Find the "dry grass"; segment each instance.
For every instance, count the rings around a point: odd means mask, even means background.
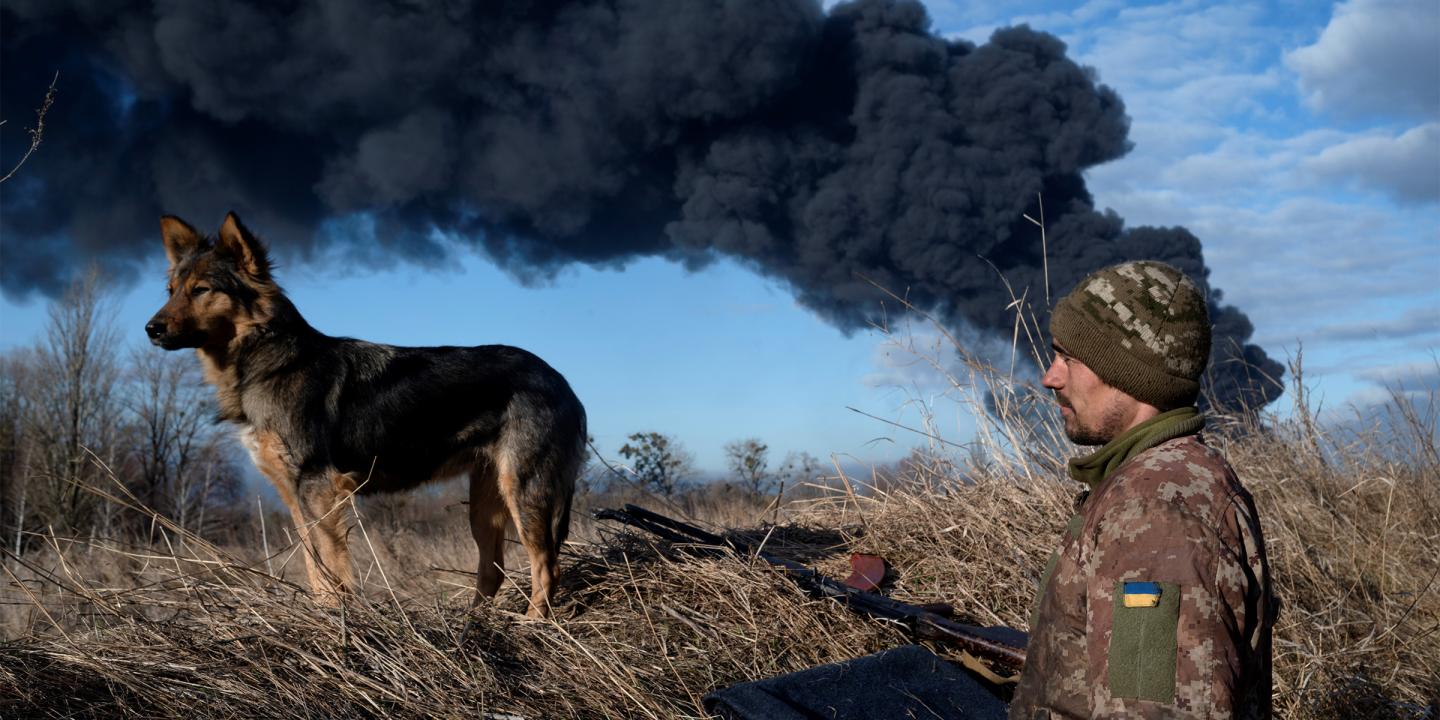
[[[0,717],[387,717],[662,718],[702,716],[700,696],[717,687],[865,654],[907,641],[895,628],[851,615],[836,605],[807,598],[768,566],[732,557],[691,557],[585,520],[563,558],[560,605],[554,622],[526,622],[521,588],[508,583],[497,602],[467,616],[475,557],[456,491],[443,489],[419,497],[363,504],[352,538],[362,591],[338,609],[317,607],[303,591],[299,561],[277,514],[220,546],[171,527],[168,545],[48,539],[45,548],[5,560],[0,596]],[[1435,717],[1440,680],[1440,479],[1433,417],[1402,413],[1392,428],[1331,437],[1319,430],[1302,404],[1293,417],[1216,435],[1257,500],[1284,609],[1276,633],[1276,710],[1286,717]],[[678,507],[649,501],[656,510],[742,529],[748,541],[843,576],[849,551],[881,553],[898,571],[893,596],[915,602],[949,602],[970,622],[1025,627],[1036,577],[1070,512],[1073,489],[1054,478],[1066,452],[1048,417],[1004,404],[982,424],[978,446],[961,453],[940,444],[885,477],[843,478],[777,508],[723,490],[695,494]],[[518,585],[529,584],[518,552],[509,562]],[[584,497],[583,506],[633,499]]]
[[[857,622],[841,608],[807,598],[767,567],[730,558],[697,559],[662,552],[629,536],[607,536],[603,544],[575,544],[566,555],[558,623],[523,620],[524,598],[511,586],[496,605],[475,612],[469,637],[463,637],[471,578],[448,569],[459,555],[473,564],[474,552],[443,540],[430,545],[414,533],[401,533],[370,549],[377,536],[357,530],[364,592],[337,609],[316,607],[300,587],[281,577],[298,574],[289,549],[267,561],[190,539],[185,551],[127,548],[98,542],[58,548],[25,557],[21,585],[9,587],[8,630],[20,632],[0,650],[0,717],[37,714],[55,716],[472,717],[480,711],[525,717],[675,717],[700,715],[700,696],[719,684],[797,670],[838,657],[874,651],[903,641],[890,627]],[[465,538],[462,519],[452,517],[443,527]],[[403,575],[382,567],[423,567]]]
[[[1350,430],[1326,437],[1304,413],[1263,435],[1251,434],[1222,444],[1257,500],[1280,597],[1284,603],[1276,631],[1276,707],[1290,716],[1391,717],[1440,717],[1440,512],[1440,464],[1436,458],[1436,417],[1417,418],[1412,402],[1398,395],[1389,409],[1396,414],[1387,429]]]

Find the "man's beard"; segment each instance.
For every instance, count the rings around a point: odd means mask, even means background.
[[[1065,422],[1065,432],[1067,437],[1077,445],[1088,446],[1102,446],[1116,438],[1124,430],[1126,419],[1125,409],[1118,398],[1114,398],[1103,410],[1098,422],[1093,424],[1082,424],[1073,406],[1058,396],[1056,401],[1071,409],[1070,417]]]

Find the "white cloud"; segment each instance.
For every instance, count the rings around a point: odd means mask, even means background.
[[[1182,112],[1186,117],[1207,120],[1216,120],[1237,114],[1260,117],[1272,113],[1267,101],[1270,93],[1284,85],[1282,74],[1272,69],[1261,73],[1239,72],[1217,72],[1185,79],[1167,91],[1168,105],[1172,110]]]
[[[1227,129],[1224,138],[1209,151],[1193,152],[1177,159],[1159,175],[1162,186],[1180,190],[1191,196],[1245,204],[1245,199],[1255,199],[1256,186],[1261,185],[1295,161],[1294,150],[1285,141],[1276,141],[1260,135]]]
[[[1101,21],[1126,8],[1126,0],[1089,0],[1069,9],[1046,8],[1039,12],[1034,11],[1052,3],[1015,3],[1014,8],[1006,8],[1003,3],[964,3],[964,9],[956,9],[956,3],[936,2],[932,0],[926,3],[939,24],[951,21],[947,27],[955,27],[959,22],[973,25],[954,34],[981,43],[998,27],[1026,24],[1037,30],[1058,34],[1092,22]]]
[[[1285,63],[1300,76],[1300,84],[1309,105],[1349,118],[1440,118],[1440,8],[1436,0],[1352,0],[1337,5],[1333,18],[1315,43],[1286,53]]]
[[[1384,322],[1404,312],[1395,308],[1426,303],[1440,308],[1440,295],[1433,280],[1440,263],[1440,246],[1435,229],[1422,214],[1399,214],[1381,208],[1290,194],[1272,195],[1263,177],[1240,185],[1264,199],[1260,202],[1242,204],[1174,190],[1138,191],[1110,197],[1136,222],[1159,220],[1183,224],[1203,240],[1212,284],[1224,290],[1227,302],[1242,308],[1256,325],[1256,340],[1267,349],[1300,339],[1308,344],[1321,343],[1317,331],[1345,320]],[[1367,341],[1326,339],[1326,344]]]
[[[1356,373],[1358,378],[1386,387],[1392,387],[1410,392],[1423,391],[1440,391],[1440,360],[1430,362],[1412,362],[1389,366],[1366,369]]]
[[[1166,122],[1136,121],[1131,129],[1138,148],[1134,155],[1092,171],[1089,176],[1098,199],[1113,206],[1132,224],[1184,224],[1191,221],[1193,207],[1216,204],[1260,208],[1275,203],[1279,189],[1295,190],[1295,184],[1286,173],[1300,159],[1314,154],[1334,140],[1308,135],[1297,138],[1277,139],[1215,123],[1197,123],[1173,126]]]
[[[1127,193],[1179,192],[1194,200],[1258,207],[1269,205],[1279,198],[1305,196],[1338,198],[1349,194],[1383,207],[1387,199],[1402,207],[1440,203],[1440,123],[1429,123],[1400,133],[1383,129],[1355,132],[1318,128],[1285,137],[1272,137],[1261,131],[1202,124],[1171,126],[1162,122],[1136,121],[1131,135],[1144,151],[1091,172],[1092,185],[1103,202],[1112,202]],[[1157,222],[1127,207],[1116,208],[1134,223]],[[1168,224],[1185,221],[1180,217],[1159,221]]]
[[[1364,321],[1329,324],[1318,329],[1310,336],[1314,339],[1329,341],[1402,339],[1420,336],[1440,337],[1440,307],[1427,307],[1414,307],[1398,318],[1370,318]]]
[[[1256,49],[1264,47],[1265,38],[1257,7],[1244,3],[1212,3],[1176,2],[1126,8],[1102,21],[1064,33],[1079,61],[1098,68],[1101,80],[1117,88],[1134,114],[1170,120],[1237,112],[1235,101],[1247,102],[1255,90],[1253,83],[1275,86],[1277,78],[1263,78],[1267,70],[1258,68]],[[1263,76],[1253,80],[1245,77],[1252,74]]]
[[[1321,178],[1348,181],[1355,185],[1381,191],[1401,202],[1440,202],[1440,122],[1431,122],[1393,137],[1387,134],[1374,134],[1358,137],[1326,148],[1318,154],[1302,163],[1301,170],[1312,173]]]

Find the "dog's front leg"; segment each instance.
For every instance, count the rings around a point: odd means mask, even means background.
[[[301,537],[306,550],[312,590],[321,604],[338,605],[340,593],[348,592],[354,588],[347,537],[346,506],[355,486],[349,476],[330,470],[320,472],[305,472],[300,474],[296,484],[298,513],[297,524],[304,523]]]
[[[240,434],[240,438],[256,466],[271,482],[290,513],[301,543],[301,548],[312,590],[323,604],[337,604],[336,590],[349,587],[350,572],[344,537],[339,532],[343,508],[335,507],[335,496],[343,497],[346,489],[353,491],[353,483],[347,488],[340,485],[339,480],[348,476],[336,475],[336,482],[321,483],[318,478],[329,478],[327,474],[302,472],[294,454],[278,433],[265,429],[245,428]],[[343,563],[334,557],[337,544],[341,550]],[[339,544],[333,541],[337,535],[340,539]]]
[[[299,504],[309,530],[309,543],[314,562],[310,565],[312,590],[321,604],[338,605],[338,594],[352,590],[354,586],[347,538],[346,507],[354,486],[347,476],[333,471],[302,473],[297,483]]]

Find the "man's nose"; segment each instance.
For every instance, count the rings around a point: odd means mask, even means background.
[[[157,319],[151,319],[145,326],[146,335],[151,339],[156,339],[165,333],[166,328],[165,323]]]
[[[1047,388],[1053,389],[1057,389],[1063,386],[1063,372],[1058,357],[1051,364],[1042,378],[1042,385]]]

